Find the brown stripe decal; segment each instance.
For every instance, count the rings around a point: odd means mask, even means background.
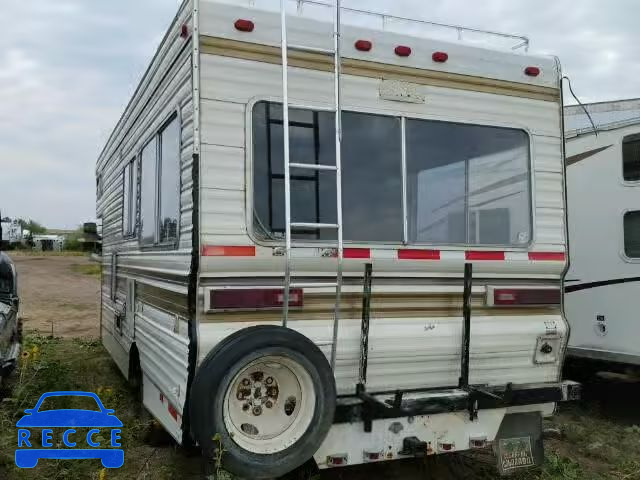
[[[607,146],[601,147],[568,157],[566,159],[566,165],[568,166],[572,165],[603,151],[613,146],[613,144]]]

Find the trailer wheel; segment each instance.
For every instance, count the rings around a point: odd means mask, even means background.
[[[227,470],[242,477],[260,479],[277,477],[290,472],[311,459],[326,437],[333,422],[336,398],[335,379],[326,358],[316,345],[306,337],[292,330],[276,326],[258,326],[239,331],[222,341],[206,358],[196,373],[190,402],[192,432],[207,456],[221,458],[222,466]]]

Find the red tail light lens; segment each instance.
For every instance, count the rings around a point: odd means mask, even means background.
[[[561,299],[561,293],[560,289],[553,288],[537,289],[498,288],[493,291],[493,305],[500,306],[508,306],[512,305],[521,306],[549,306],[560,305]]]
[[[284,302],[284,289],[222,289],[210,291],[210,304],[212,309],[257,309],[282,307]],[[289,296],[289,307],[303,307],[303,289],[291,289]]]

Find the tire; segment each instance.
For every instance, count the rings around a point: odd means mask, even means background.
[[[297,468],[312,458],[326,437],[333,423],[336,400],[336,390],[334,376],[325,356],[316,345],[300,333],[278,326],[256,326],[239,331],[228,337],[209,353],[197,371],[194,379],[190,405],[191,413],[191,432],[206,456],[221,458],[222,467],[235,475],[253,479],[267,479],[281,476]]]

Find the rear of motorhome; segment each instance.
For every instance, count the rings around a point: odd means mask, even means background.
[[[607,368],[640,366],[640,347],[637,341],[640,331],[634,299],[640,275],[640,99],[593,103],[585,106],[591,117],[579,106],[565,107],[569,235],[571,246],[571,267],[566,277],[565,300],[566,314],[571,327],[569,354],[576,359],[591,361],[596,366],[605,362]]]
[[[207,456],[217,454],[227,470],[248,478],[277,477],[313,459],[321,469],[494,446],[502,473],[542,462],[541,417],[552,414],[556,402],[577,396],[577,386],[560,378],[569,330],[560,305],[567,254],[560,66],[555,58],[530,56],[525,38],[414,21],[309,2],[287,2],[286,14],[264,1],[232,5],[210,0],[191,0],[184,3],[97,162],[98,215],[103,224],[102,341],[126,377],[141,389],[144,405],[179,443],[197,443]]]

